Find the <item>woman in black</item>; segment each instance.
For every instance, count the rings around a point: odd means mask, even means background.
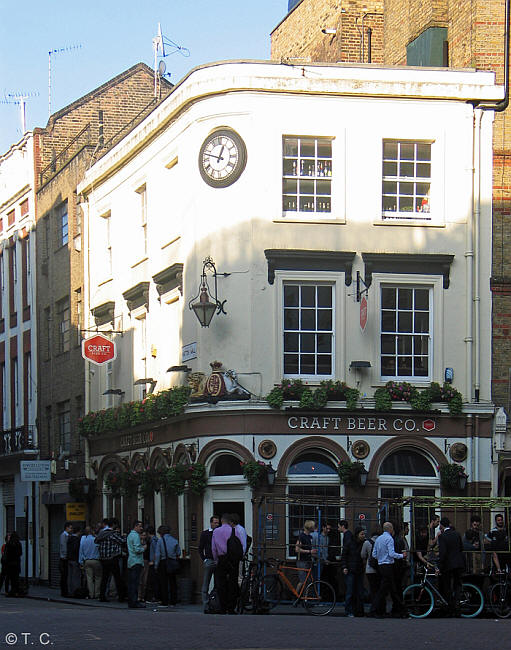
[[[19,595],[19,576],[21,569],[21,561],[22,549],[19,537],[16,532],[11,533],[8,543],[6,542],[4,554],[4,560],[7,576],[10,581],[10,590],[7,594],[7,596],[15,597]]]
[[[312,560],[317,553],[317,549],[313,547],[313,543],[312,534],[315,529],[315,522],[310,520],[305,521],[303,530],[299,535],[295,547],[297,562],[296,564],[297,568],[308,569],[312,566]],[[299,594],[303,584],[307,578],[307,572],[305,571],[300,571],[298,575],[299,579],[296,589]]]
[[[365,564],[362,558],[361,552],[365,539],[365,532],[362,527],[355,528],[353,537],[348,543],[344,545],[341,557],[341,564],[346,584],[345,607],[345,613],[347,617],[359,616],[363,616],[363,584],[365,569]]]

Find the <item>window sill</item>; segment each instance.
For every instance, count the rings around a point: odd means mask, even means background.
[[[294,223],[317,224],[319,223],[341,225],[347,224],[345,219],[338,219],[334,217],[328,218],[323,218],[319,216],[315,216],[313,215],[303,216],[304,217],[297,216],[287,217],[283,216],[278,218],[273,219],[273,223]]]
[[[383,216],[373,221],[373,225],[378,226],[409,226],[418,227],[416,226],[426,227],[445,228],[445,222],[434,219],[426,220],[418,218],[418,219],[413,218],[385,217]]]

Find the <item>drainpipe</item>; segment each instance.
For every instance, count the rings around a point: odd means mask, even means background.
[[[372,63],[372,31],[373,31],[371,27],[368,27],[367,31],[368,41],[368,63]]]

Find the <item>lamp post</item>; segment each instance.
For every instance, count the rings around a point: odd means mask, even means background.
[[[368,475],[368,471],[365,467],[359,471],[359,479],[360,487],[364,488],[366,486],[367,482]]]
[[[464,474],[460,474],[458,477],[458,486],[460,490],[464,490],[466,489],[467,481],[468,476]]]
[[[203,268],[201,276],[198,294],[189,301],[189,309],[193,311],[197,317],[202,327],[209,327],[211,321],[215,313],[219,314],[221,313],[226,314],[224,307],[226,300],[219,301],[217,293],[217,277],[220,275],[226,278],[230,273],[218,273],[214,261],[208,255],[203,263]],[[214,295],[210,297],[210,291],[207,279],[208,271],[214,277]]]

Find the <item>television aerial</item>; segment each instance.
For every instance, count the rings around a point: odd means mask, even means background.
[[[19,105],[20,109],[20,117],[22,136],[26,131],[26,100],[39,96],[39,92],[36,91],[32,92],[16,92],[6,93],[4,90],[4,100],[1,100],[0,103],[5,104],[10,104]]]
[[[154,92],[155,96],[157,95],[158,83],[159,78],[161,78],[165,76],[170,77],[170,73],[166,73],[166,65],[163,59],[175,53],[178,53],[185,57],[190,57],[190,50],[187,48],[178,44],[165,36],[162,32],[160,23],[158,23],[158,28],[157,35],[152,39],[154,55],[154,73],[155,79]]]

